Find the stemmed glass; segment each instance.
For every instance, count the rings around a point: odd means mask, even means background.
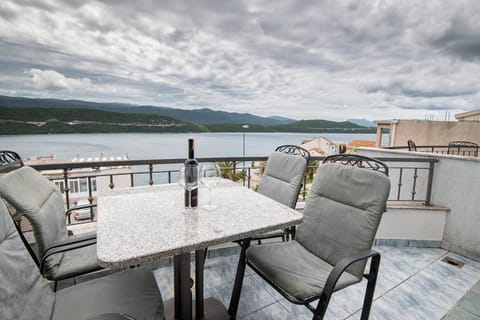
[[[212,204],[211,199],[211,189],[219,183],[221,179],[221,174],[220,169],[218,165],[214,163],[203,163],[200,168],[200,180],[203,185],[208,188],[208,204],[201,206],[207,210],[214,210],[217,206]]]
[[[186,211],[192,209],[191,202],[191,198],[190,194],[193,188],[197,186],[198,182],[191,181],[191,179],[186,179],[186,167],[181,167],[179,171],[178,182],[178,183],[182,188],[184,190],[189,193],[188,194],[188,203],[186,207]]]

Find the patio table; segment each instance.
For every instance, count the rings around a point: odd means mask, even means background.
[[[201,206],[207,202],[207,192],[201,188],[198,207],[185,214],[184,201],[184,191],[176,184],[159,185],[111,190],[99,195],[97,200],[98,206],[97,252],[99,264],[107,268],[123,268],[174,255],[174,301],[166,301],[166,309],[167,319],[192,319],[192,300],[190,272],[190,253],[195,251],[196,294],[195,311],[196,319],[229,319],[228,312],[221,302],[212,298],[203,300],[203,281],[204,249],[216,244],[245,239],[269,231],[289,227],[302,222],[302,214],[267,197],[227,180],[222,180],[220,184],[212,190],[212,201],[218,208],[211,210],[206,210]]]

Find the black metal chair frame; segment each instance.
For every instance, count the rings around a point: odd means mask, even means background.
[[[96,244],[96,234],[91,234],[83,236],[78,236],[56,243],[45,250],[40,258],[37,256],[22,231],[20,225],[20,221],[16,221],[11,213],[10,215],[19,234],[21,239],[35,263],[39,268],[42,275],[45,271],[45,262],[47,258],[53,255],[92,245]],[[23,163],[18,153],[11,151],[0,151],[0,156],[1,160],[0,163],[4,163],[4,159],[11,161],[9,163],[19,164],[19,166],[23,166]],[[67,217],[68,223],[71,223],[71,215],[75,210],[87,208],[93,208],[97,206],[97,204],[89,204],[87,205],[83,205],[70,208],[65,213]],[[84,274],[90,273],[92,271],[88,271],[76,274],[72,277],[75,285],[75,277]],[[61,278],[54,281],[54,292],[57,289],[58,281],[63,280],[68,278]]]
[[[339,154],[333,155],[328,156],[324,159],[322,163],[340,163],[345,165],[356,166],[356,167],[368,169],[383,173],[388,176],[389,172],[388,166],[383,162],[376,159],[360,155],[350,154]]]
[[[468,151],[469,153],[468,155],[470,156],[470,152],[473,152],[473,156],[478,157],[478,151],[479,147],[477,143],[466,141],[453,141],[449,142],[448,147],[447,154],[455,154],[455,150],[457,155],[461,155],[460,153],[460,149],[473,149],[472,151]]]
[[[295,298],[274,283],[252,264],[246,258],[246,251],[250,245],[251,239],[246,239],[241,242],[241,249],[237,271],[232,295],[228,311],[231,319],[235,319],[237,313],[244,276],[246,265],[251,268],[261,277],[281,294],[285,298],[292,303],[306,306],[313,314],[312,320],[318,320],[323,319],[336,284],[340,277],[347,268],[354,263],[363,260],[371,258],[369,272],[363,275],[367,280],[367,285],[362,308],[361,320],[367,320],[371,309],[379,268],[381,257],[380,253],[372,249],[342,259],[334,266],[327,279],[321,295],[302,300]],[[335,162],[350,165],[383,173],[388,176],[388,167],[382,162],[378,160],[360,155],[340,154],[326,157],[322,163]],[[309,303],[318,300],[317,308],[312,307]]]
[[[299,146],[293,145],[281,145],[274,150],[277,152],[282,152],[287,154],[298,155],[302,157],[306,160],[307,167],[311,156],[309,151]],[[281,237],[283,241],[288,241],[290,238],[290,234],[294,239],[295,231],[295,226],[285,230],[286,231],[284,235],[261,235],[250,240],[256,240],[261,245],[261,240],[270,239]],[[298,200],[298,196],[303,186],[303,183],[299,189],[296,200],[294,206],[295,207]]]
[[[17,152],[6,150],[0,150],[0,172],[5,173],[14,170],[19,167],[23,166],[23,162],[20,156]]]

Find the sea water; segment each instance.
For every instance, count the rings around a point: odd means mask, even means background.
[[[74,158],[125,156],[132,160],[143,159],[186,158],[188,137],[195,139],[195,151],[196,157],[233,157],[242,156],[245,151],[245,156],[267,156],[279,145],[288,144],[301,145],[303,140],[324,136],[333,142],[347,144],[352,140],[375,140],[376,134],[309,133],[263,133],[245,132],[245,145],[243,141],[243,132],[235,133],[187,133],[169,134],[161,133],[122,133],[100,134],[56,134],[0,136],[0,150],[12,150],[20,154],[23,159],[28,158],[53,155],[57,159],[70,160]]]

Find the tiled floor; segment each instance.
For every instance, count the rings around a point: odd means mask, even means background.
[[[370,319],[386,320],[391,319],[442,319],[449,311],[458,309],[471,314],[470,306],[479,305],[480,289],[474,286],[480,279],[480,263],[459,256],[438,248],[390,247],[375,247],[383,255]],[[312,314],[304,307],[291,304],[275,291],[264,281],[250,270],[247,269],[241,297],[238,315],[238,319],[251,320],[273,319],[277,320],[288,319],[312,319]],[[215,297],[228,306],[234,280],[238,255],[208,258],[205,269],[205,295]],[[325,319],[360,319],[361,307],[365,285],[365,281],[334,294]],[[172,298],[173,294],[173,273],[171,265],[155,269],[155,274],[164,299]],[[458,268],[440,260],[448,255],[466,264],[462,267]],[[455,306],[464,295],[471,292],[470,298]],[[478,319],[452,316],[447,319]]]
[[[476,320],[480,320],[480,282],[477,283],[470,291],[465,294],[443,319],[446,320],[465,319]]]

